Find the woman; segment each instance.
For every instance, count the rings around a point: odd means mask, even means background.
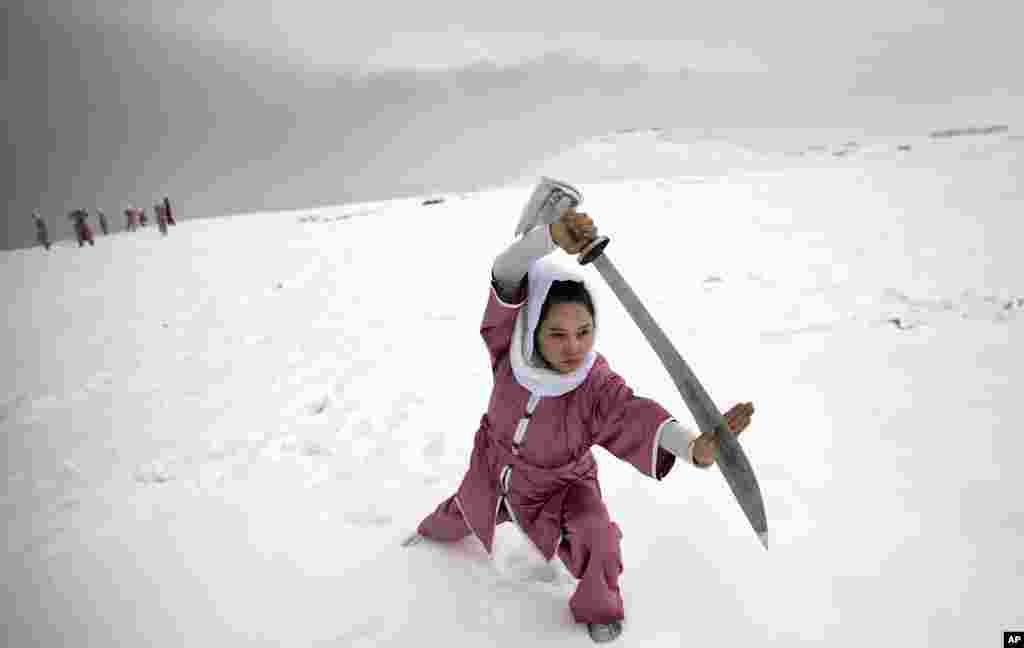
[[[126,230],[133,233],[137,228],[137,224],[138,222],[136,209],[131,204],[123,211],[126,219]]]
[[[602,498],[592,446],[597,445],[659,481],[668,474],[678,456],[701,468],[713,464],[718,440],[712,433],[698,436],[682,426],[658,402],[637,396],[593,348],[599,322],[594,296],[579,273],[546,257],[557,247],[574,256],[598,233],[590,216],[569,210],[556,223],[531,230],[498,256],[492,269],[492,289],[480,329],[491,360],[495,382],[488,407],[476,435],[470,464],[458,491],[423,520],[415,533],[403,542],[406,547],[425,539],[451,543],[474,533],[490,553],[496,524],[514,520],[549,561],[557,554],[579,583],[569,603],[576,622],[585,623],[595,642],[611,641],[621,633],[624,611],[618,581],[622,568],[619,527],[611,520]],[[754,408],[749,402],[735,406],[725,416],[736,435],[748,426]]]
[[[103,231],[104,236],[109,235],[109,227],[107,219],[104,212],[100,209],[96,209],[100,226],[102,233]]]
[[[162,235],[166,236],[168,232],[167,221],[165,213],[165,208],[163,202],[154,203],[154,210],[156,217],[158,228]]]
[[[165,215],[166,223],[171,226],[176,225],[176,221],[173,215],[169,199],[166,195],[163,199],[164,211]]]
[[[69,218],[74,222],[74,229],[79,247],[81,247],[87,242],[94,247],[94,240],[92,228],[87,222],[88,216],[88,212],[83,209],[76,209],[69,214]]]
[[[51,245],[48,234],[48,227],[38,211],[37,209],[33,213],[33,218],[36,228],[36,239],[39,244],[44,246],[46,250],[50,250]]]

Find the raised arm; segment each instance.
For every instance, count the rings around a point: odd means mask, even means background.
[[[568,254],[577,254],[586,240],[597,234],[590,216],[570,210],[564,213],[560,220],[550,225],[544,225],[536,227],[517,239],[496,258],[492,268],[492,289],[481,327],[481,334],[491,356],[492,368],[496,368],[499,360],[509,351],[516,316],[527,298],[526,277],[531,264],[560,247]]]
[[[497,256],[494,262],[492,270],[492,279],[500,298],[507,303],[515,300],[522,281],[532,263],[555,250],[556,246],[550,234],[549,227],[540,225],[516,240]]]
[[[568,254],[578,254],[588,241],[597,235],[597,229],[592,220],[587,214],[568,209],[556,223],[536,227],[516,240],[497,257],[493,265],[492,275],[500,296],[514,296],[529,268],[533,262],[560,248]]]

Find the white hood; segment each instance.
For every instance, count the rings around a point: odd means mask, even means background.
[[[557,280],[571,280],[583,282],[589,293],[594,307],[595,323],[593,334],[596,343],[598,306],[596,296],[578,269],[578,265],[559,260],[549,255],[533,263],[528,270],[528,303],[526,308],[520,310],[515,323],[510,350],[510,359],[514,375],[518,383],[535,395],[545,397],[559,396],[575,389],[586,379],[596,359],[596,353],[593,349],[587,354],[581,367],[571,373],[563,374],[547,368],[538,351],[534,349],[534,334],[539,322],[541,310],[553,282]]]

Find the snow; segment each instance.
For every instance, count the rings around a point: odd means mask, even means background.
[[[455,195],[428,207],[419,198],[182,222],[161,239],[155,228],[98,238],[94,249],[61,242],[48,254],[39,248],[0,253],[0,294],[9,314],[0,345],[0,426],[5,442],[2,621],[7,645],[404,646],[439,640],[449,646],[591,645],[567,609],[574,581],[557,561],[547,565],[513,525],[500,526],[493,561],[474,538],[447,547],[426,543],[404,550],[398,542],[459,483],[490,388],[489,366],[478,332],[492,258],[509,242],[529,184]],[[610,134],[533,168],[577,184],[601,232],[612,237],[608,253],[721,407],[750,399],[758,410],[742,442],[760,480],[773,541],[765,553],[716,468],[704,472],[682,465],[659,484],[597,449],[608,507],[623,530],[625,626],[620,645],[877,645],[974,646],[1003,630],[1023,628],[1021,538],[1024,533],[1024,446],[1014,412],[1024,378],[1022,139],[1012,132],[967,133],[970,124],[959,137],[798,138],[766,147],[743,137],[658,130]],[[669,378],[631,320],[607,293],[600,350],[639,393],[658,399],[685,422],[691,420]]]

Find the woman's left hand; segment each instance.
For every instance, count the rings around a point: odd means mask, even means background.
[[[703,466],[707,466],[714,462],[717,455],[719,438],[717,433],[704,433],[694,441],[693,453],[695,462]],[[730,430],[737,436],[749,426],[754,410],[753,404],[748,402],[735,405],[723,415]]]

